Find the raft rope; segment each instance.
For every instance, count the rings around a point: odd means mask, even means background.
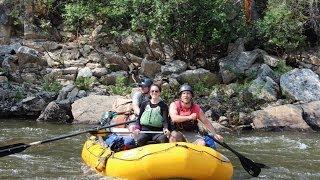
[[[113,156],[116,154],[111,154],[113,155],[109,158],[111,158],[124,161],[135,161],[143,159],[145,157],[155,154],[157,154],[167,151],[176,147],[181,147],[195,151],[200,153],[204,153],[209,155],[221,161],[222,162],[231,162],[228,160],[223,160],[205,151],[201,151],[190,147],[186,145],[184,145],[174,144],[176,145],[156,152],[146,154],[138,158],[134,159],[126,159],[120,158]]]

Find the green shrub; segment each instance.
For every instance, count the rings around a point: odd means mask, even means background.
[[[127,84],[126,80],[127,78],[123,76],[119,76],[116,78],[116,82],[115,85],[112,85],[106,86],[106,88],[109,92],[110,91],[111,94],[120,95],[125,95],[129,94],[132,90],[132,87],[129,87]]]
[[[290,66],[286,65],[286,61],[284,60],[282,60],[278,62],[276,68],[275,67],[274,71],[277,75],[281,75],[286,73],[292,70],[293,68]]]
[[[23,90],[18,89],[14,94],[13,99],[14,97],[15,102],[18,102],[22,100],[22,98],[23,100],[25,96],[23,92],[21,91]]]
[[[57,78],[56,76],[48,74],[49,75],[44,76],[44,78],[43,78],[41,83],[42,87],[45,91],[54,92],[59,92],[61,90],[62,86],[57,80],[56,78]]]
[[[93,84],[94,83],[94,79],[90,77],[78,77],[75,82],[75,85],[81,90],[89,90]]]
[[[86,3],[80,1],[79,3],[74,3],[66,4],[65,7],[65,12],[63,15],[67,29],[73,31],[79,31],[83,29],[85,29],[83,28],[89,25],[87,24],[93,23],[93,9]]]
[[[173,102],[177,96],[178,92],[179,91],[174,91],[174,90],[168,87],[166,88],[162,88],[161,97],[164,101],[165,102],[169,105],[169,103]]]
[[[65,24],[67,29],[76,32],[85,32],[93,29],[97,24],[101,24],[105,23],[104,29],[108,32],[117,34],[119,30],[124,30],[130,28],[130,18],[132,10],[131,9],[131,0],[112,0],[108,1],[100,0],[91,1],[81,0],[77,0],[79,1],[74,1],[66,3],[63,14]]]
[[[133,10],[131,22],[133,30],[144,30],[146,34],[155,38],[162,42],[170,43],[176,50],[180,59],[190,60],[195,59],[195,55],[199,55],[214,46],[222,44],[227,44],[235,39],[244,32],[244,23],[241,8],[236,7],[235,3],[231,1],[219,0],[213,0],[209,1],[205,0],[170,0],[166,1],[158,0],[144,0],[142,1],[133,1],[134,12]]]
[[[238,94],[244,93],[244,91],[248,90],[249,86],[250,88],[251,82],[246,81],[243,83],[236,83],[234,87],[233,88],[234,92]]]
[[[215,87],[216,86],[211,86],[206,83],[207,82],[206,78],[207,79],[206,77],[203,81],[199,81],[193,85],[193,89],[196,95],[201,97],[202,96],[209,96],[212,91]]]
[[[285,50],[292,50],[300,46],[305,43],[305,37],[303,34],[303,24],[305,20],[305,17],[292,7],[293,5],[291,1],[277,0],[268,0],[268,7],[265,13],[264,18],[257,23],[257,28],[259,32],[258,34],[266,41],[267,47],[272,49],[281,48]],[[296,3],[295,6],[300,7],[296,5]]]
[[[178,53],[178,58],[187,60],[190,59],[195,59],[195,55],[200,56],[211,52],[212,48],[221,44],[226,45],[230,42],[236,39],[245,32],[245,28],[242,10],[239,6],[232,1],[218,0],[169,0],[165,1],[161,0],[119,0],[101,1],[103,0],[89,1],[79,0],[66,3],[63,16],[68,29],[79,32],[86,28],[94,27],[95,24],[104,24],[104,31],[118,36],[129,31],[138,32],[143,34],[149,39],[152,37],[156,39],[161,43],[170,44]]]

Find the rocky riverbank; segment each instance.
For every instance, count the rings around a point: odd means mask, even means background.
[[[174,51],[168,46],[160,46],[154,39],[147,44],[143,38],[137,34],[123,38],[119,44],[101,34],[98,27],[90,36],[79,37],[75,42],[63,43],[41,40],[11,39],[9,44],[0,45],[0,117],[22,117],[35,118],[39,121],[68,122],[97,122],[103,112],[112,109],[112,104],[117,103],[118,96],[114,96],[108,87],[116,85],[117,78],[122,77],[130,84],[134,83],[142,77],[149,77],[162,84],[172,95],[168,100],[172,100],[177,89],[181,84],[188,83],[195,87],[197,96],[196,100],[201,104],[207,115],[219,127],[230,130],[246,128],[269,130],[278,130],[291,129],[307,131],[320,129],[320,88],[319,73],[320,59],[313,54],[295,55],[296,67],[288,66],[282,58],[270,55],[261,49],[246,50],[244,40],[240,39],[235,44],[230,44],[228,55],[220,58],[206,59],[200,59],[194,64],[174,59]]]

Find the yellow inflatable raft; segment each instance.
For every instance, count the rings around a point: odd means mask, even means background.
[[[211,148],[183,142],[176,143],[152,144],[141,147],[115,153],[107,148],[102,146],[94,139],[89,139],[84,144],[82,152],[82,157],[85,163],[92,168],[106,176],[118,177],[131,180],[144,180],[157,179],[180,178],[206,180],[218,180],[231,179],[233,174],[233,167],[228,158]]]

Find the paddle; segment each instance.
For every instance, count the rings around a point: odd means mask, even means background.
[[[261,163],[257,163],[251,160],[238,152],[230,147],[226,143],[218,141],[217,139],[212,136],[208,135],[209,136],[216,142],[227,149],[234,153],[239,159],[243,167],[248,173],[254,177],[256,177],[260,174],[261,170],[261,168],[270,168],[266,165]]]
[[[125,131],[119,130],[121,131],[116,130],[112,130],[110,131],[103,132],[93,133],[96,134],[103,134],[110,133],[125,134],[130,134],[133,132]],[[164,132],[162,131],[139,131],[140,134],[161,134]]]
[[[101,127],[101,126],[86,130],[74,133],[67,135],[65,135],[49,139],[46,140],[33,142],[28,144],[22,143],[13,144],[5,146],[0,147],[0,157],[2,157],[17,153],[21,152],[28,148],[29,147],[36,145],[43,144],[59,140],[64,139],[82,134],[89,133],[94,133],[100,130],[113,127],[130,123],[135,122],[135,120],[130,120],[132,121],[128,121],[120,123],[104,126]]]
[[[117,133],[121,133],[119,134],[124,133],[133,133],[131,132],[130,132],[128,128],[111,128],[110,127],[109,132]],[[160,134],[164,132],[162,131],[139,131],[139,133],[154,134]]]

